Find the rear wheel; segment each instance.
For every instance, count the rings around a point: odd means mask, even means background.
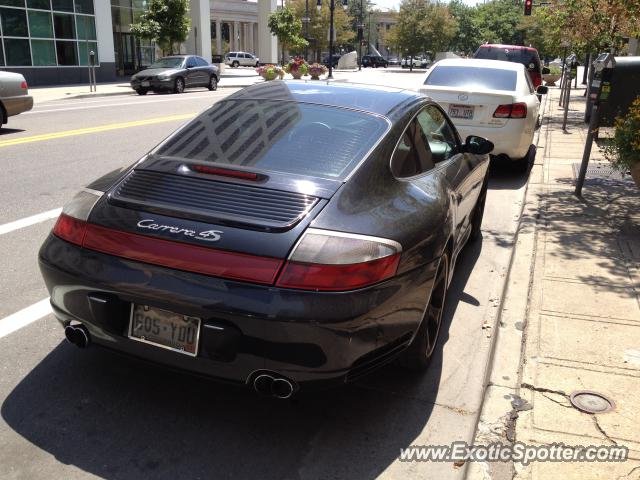
[[[232,63],[232,67],[235,68],[239,67],[239,62],[237,61],[233,61]]]
[[[527,153],[523,158],[515,160],[514,164],[516,171],[522,173],[526,173],[532,165],[534,161],[536,149],[532,144],[527,152]]]
[[[4,108],[2,104],[0,102],[0,128],[5,124],[8,122],[8,117],[6,116]]]
[[[145,95],[149,92],[147,91],[149,90],[140,88],[141,89],[137,89],[136,92],[139,95]]]
[[[475,241],[480,238],[481,234],[481,227],[486,200],[487,193],[488,187],[488,182],[485,178],[485,180],[478,199],[472,215],[471,230],[469,238],[471,241]]]
[[[218,82],[216,77],[213,74],[210,78],[208,86],[209,91],[213,91],[217,90],[218,86]]]
[[[174,91],[174,92],[178,94],[183,93],[185,88],[185,84],[183,79],[179,77],[175,80]]]
[[[432,289],[430,298],[417,333],[412,342],[399,358],[398,363],[403,367],[412,370],[423,370],[427,369],[432,359],[437,342],[441,325],[446,297],[449,262],[448,254],[445,252],[442,256],[438,268]]]

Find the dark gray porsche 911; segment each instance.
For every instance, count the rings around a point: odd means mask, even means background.
[[[94,344],[185,371],[250,386],[263,393],[285,399],[301,389],[352,381],[395,358],[407,368],[426,369],[437,340],[446,292],[459,253],[468,239],[478,237],[486,195],[489,141],[471,136],[462,144],[450,120],[437,104],[415,92],[357,85],[272,81],[246,88],[213,105],[129,168],[106,175],[85,188],[67,205],[39,253],[40,267],[51,296],[52,305],[69,341],[81,347]]]

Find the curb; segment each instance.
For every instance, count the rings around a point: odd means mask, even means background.
[[[520,387],[519,378],[524,351],[529,298],[536,252],[537,220],[539,215],[538,198],[543,178],[544,152],[541,157],[537,154],[528,179],[510,261],[497,318],[495,333],[492,339],[491,351],[485,378],[485,389],[479,415],[477,420],[473,445],[486,445],[497,442],[506,443],[514,443],[514,427],[518,412],[530,408],[528,404],[520,399],[519,394]],[[511,480],[516,474],[513,464],[501,462],[473,462],[468,464],[465,474],[465,480]],[[545,96],[541,109],[545,115],[534,143],[538,150],[542,141],[543,149],[546,145],[546,137],[541,138],[543,130],[547,133],[549,96]]]

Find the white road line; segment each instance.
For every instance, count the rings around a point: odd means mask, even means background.
[[[62,210],[62,208],[58,208],[52,210],[4,224],[0,225],[0,235],[4,234],[26,227],[54,218],[58,217]]]
[[[30,324],[53,312],[50,303],[49,298],[48,297],[40,301],[0,320],[0,339]]]

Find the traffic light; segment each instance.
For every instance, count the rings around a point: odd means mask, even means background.
[[[525,0],[524,7],[524,15],[526,16],[530,16],[532,12],[532,0]]]

